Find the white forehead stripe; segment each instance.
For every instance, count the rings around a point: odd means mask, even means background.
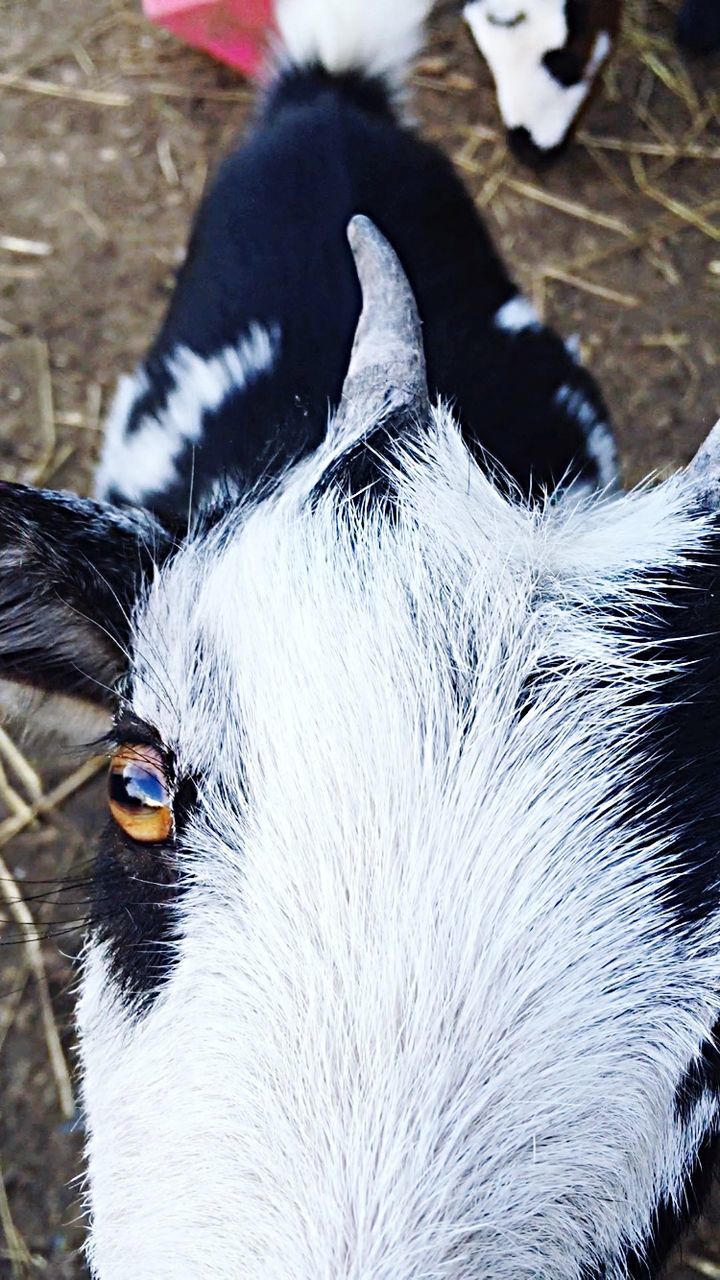
[[[141,502],[145,495],[166,490],[178,481],[177,463],[184,448],[201,440],[204,415],[219,409],[229,395],[241,391],[258,377],[271,369],[278,353],[280,340],[277,328],[270,329],[252,322],[246,335],[234,346],[227,346],[213,356],[206,358],[179,344],[166,359],[165,368],[175,384],[158,414],[145,417],[131,433],[127,428],[133,408],[152,385],[146,369],[142,366],[130,377],[122,377],[107,421],[105,443],[96,479],[96,495],[104,499],[113,489],[130,502]]]

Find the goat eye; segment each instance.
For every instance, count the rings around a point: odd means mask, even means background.
[[[109,807],[114,819],[123,831],[135,841],[147,843],[165,841],[173,831],[173,815],[170,792],[161,753],[149,745],[123,745],[111,759],[109,777]]]
[[[495,26],[509,29],[513,29],[521,25],[527,21],[527,13],[520,11],[510,18],[499,17],[490,12],[486,14],[486,19],[489,24]]]

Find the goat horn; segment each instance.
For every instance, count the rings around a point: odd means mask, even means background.
[[[366,421],[401,408],[406,408],[423,417],[429,407],[421,324],[414,295],[396,253],[371,220],[363,215],[355,215],[350,222],[347,233],[361,287],[363,300],[338,414],[343,419],[360,412]]]

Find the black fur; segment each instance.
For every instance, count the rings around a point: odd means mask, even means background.
[[[676,873],[664,899],[674,925],[688,932],[720,909],[720,857],[717,850],[720,822],[720,668],[720,529],[702,556],[702,561],[667,573],[666,579],[671,583],[647,633],[648,659],[677,664],[674,676],[659,685],[654,696],[658,714],[644,749],[651,762],[637,800],[637,818],[644,819],[650,805],[663,808],[663,826],[675,833]]]
[[[585,65],[577,53],[566,47],[552,50],[545,54],[542,59],[543,64],[554,79],[565,88],[578,84],[582,81],[585,69]]]
[[[174,946],[177,932],[173,907],[179,896],[179,877],[175,842],[155,846],[134,843],[110,820],[105,827],[96,859],[92,882],[93,887],[88,924],[97,939],[107,944],[109,963],[113,976],[126,998],[136,1003],[139,1010],[149,1008],[155,995],[171,972],[176,959]]]
[[[664,839],[662,886],[658,875],[658,893],[668,931],[701,938],[706,921],[720,912],[720,855],[717,848],[720,821],[720,669],[720,527],[702,552],[657,574],[659,594],[653,609],[642,619],[631,614],[621,626],[621,639],[641,648],[648,664],[667,663],[672,674],[654,682],[651,694],[639,693],[651,714],[651,727],[640,744],[643,763],[629,801],[618,801],[617,821],[622,827],[640,829],[649,842],[656,835]],[[581,1280],[605,1280],[608,1273],[616,1274],[618,1265],[625,1267],[628,1280],[656,1280],[670,1251],[702,1208],[713,1179],[720,1147],[717,1129],[711,1126],[702,1136],[685,1177],[678,1206],[663,1197],[656,1206],[643,1247],[628,1251],[598,1267],[583,1268]],[[720,1098],[720,990],[717,1001],[718,1021],[676,1085],[675,1116],[682,1127],[688,1125],[700,1099],[706,1094]],[[627,765],[618,764],[618,797],[627,785]],[[541,676],[541,681],[565,678],[557,669]],[[538,693],[533,686],[525,691],[530,702]]]
[[[412,409],[398,408],[386,414],[381,422],[342,453],[332,465],[326,467],[312,495],[313,502],[331,491],[340,492],[344,498],[360,509],[370,504],[384,503],[387,510],[392,509],[395,491],[393,473],[403,454],[413,450],[413,443],[427,428]]]
[[[675,675],[657,690],[658,719],[644,749],[653,760],[637,798],[638,817],[653,807],[664,808],[662,827],[674,833],[675,873],[663,898],[671,928],[693,933],[720,909],[720,857],[717,850],[720,825],[720,673],[720,530],[700,562],[676,573],[649,633],[648,657],[681,663]],[[714,1129],[705,1133],[685,1179],[679,1206],[664,1200],[658,1204],[644,1250],[630,1252],[627,1258],[628,1280],[654,1280],[689,1223],[701,1212],[714,1179],[720,1147],[720,1138]],[[718,1022],[676,1088],[676,1116],[685,1125],[704,1092],[720,1095],[720,1051],[717,1040]]]
[[[674,875],[662,895],[670,929],[694,932],[720,908],[720,857],[717,852],[720,823],[720,676],[720,530],[698,564],[689,564],[679,573],[670,569],[663,579],[670,582],[644,635],[648,661],[676,662],[677,672],[657,688],[652,698],[658,714],[643,750],[650,762],[626,820],[647,822],[648,813],[655,812],[662,830],[673,834]],[[630,1250],[625,1258],[628,1280],[656,1280],[668,1255],[702,1208],[711,1187],[720,1151],[720,1138],[715,1130],[706,1131],[686,1176],[678,1207],[664,1199],[658,1203],[643,1250]],[[720,1049],[716,1040],[720,1020],[676,1087],[676,1117],[686,1125],[704,1092],[720,1096]],[[603,1280],[605,1270],[587,1275],[587,1280]]]
[[[641,832],[647,841],[657,835],[663,846],[662,886],[659,891],[669,930],[691,936],[720,911],[720,787],[720,533],[719,526],[701,553],[644,576],[647,587],[658,584],[658,595],[642,615],[632,612],[614,626],[617,634],[651,669],[661,665],[665,672],[637,691],[638,702],[649,714],[639,748],[642,763],[628,798],[618,800],[617,823],[624,830]],[[522,712],[536,698],[543,683],[566,679],[568,673],[556,664],[551,671],[543,672],[523,690]],[[617,795],[626,793],[626,765],[618,764]],[[691,1074],[679,1089],[690,1090],[690,1105],[694,1100]],[[718,1015],[720,1019],[720,994],[718,990]],[[710,1063],[710,1046],[705,1067]]]
[[[124,513],[92,500],[0,482],[0,677],[52,692],[76,695],[97,703],[112,704],[112,685],[125,666],[124,651],[129,631],[129,614],[143,579],[170,551],[171,539],[152,517],[144,513]]]
[[[195,779],[177,776],[174,759],[164,752],[168,783],[172,791],[175,826],[173,836],[165,842],[146,844],[139,843],[126,836],[114,821],[108,821],[103,832],[94,868],[89,925],[96,937],[105,943],[112,974],[125,997],[133,1002],[138,1013],[148,1009],[175,965],[178,931],[174,909],[184,890],[181,868],[180,848],[184,831],[197,799]],[[122,715],[116,724],[114,734],[117,744],[150,745],[163,752],[163,747],[154,730],[131,716]]]
[[[445,156],[396,122],[380,83],[350,76],[334,79],[319,69],[290,72],[274,86],[255,131],[223,164],[201,208],[168,314],[144,368],[157,395],[143,398],[143,413],[161,412],[168,391],[164,365],[179,343],[209,358],[244,335],[253,321],[280,330],[280,352],[273,369],[205,416],[202,439],[180,459],[180,481],[170,492],[149,494],[148,505],[162,514],[186,509],[191,483],[197,503],[228,470],[243,477],[247,487],[317,446],[325,435],[329,406],[338,404],[360,306],[360,291],[346,237],[347,223],[357,211],[369,215],[397,250],[413,286],[422,317],[430,390],[454,404],[471,449],[495,456],[526,492],[539,492],[573,473],[597,477],[578,422],[553,399],[563,382],[580,391],[602,421],[608,416],[593,379],[577,365],[559,338],[546,329],[509,334],[495,328],[493,316],[516,292],[469,197]],[[143,416],[135,410],[127,426],[135,431]]]
[[[694,54],[707,54],[720,50],[720,3],[716,0],[685,0],[678,16],[676,27],[676,37],[681,47]]]

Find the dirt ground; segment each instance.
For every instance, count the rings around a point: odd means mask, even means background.
[[[193,212],[209,171],[247,119],[253,94],[235,75],[145,25],[132,0],[0,0],[0,476],[88,491],[104,412],[116,378],[142,354],[165,306]],[[488,77],[457,17],[444,5],[415,78],[417,110],[423,129],[455,158],[515,273],[547,317],[565,334],[576,333],[612,408],[627,482],[684,464],[720,413],[720,63],[683,64],[671,42],[674,0],[633,0],[619,54],[571,152],[559,167],[539,180],[507,158]],[[0,735],[0,886],[0,1211],[0,1276],[76,1280],[86,1274],[77,1251],[82,1235],[72,1180],[78,1176],[81,1133],[71,1118],[66,1063],[72,1068],[73,958],[80,945],[84,882],[103,785],[99,778],[87,785],[82,761],[59,750],[32,760],[32,774]],[[675,1280],[720,1276],[720,1200],[667,1274]],[[10,874],[25,896],[34,921],[23,921]],[[27,810],[60,783],[34,822]],[[56,934],[39,949],[28,942],[38,931]],[[57,876],[69,877],[55,893]]]

